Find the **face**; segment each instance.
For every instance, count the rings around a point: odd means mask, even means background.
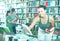
[[[16,14],[15,10],[14,12],[11,12],[11,15]]]
[[[43,9],[45,8],[38,8],[38,14],[43,16],[46,12],[47,11]]]
[[[13,13],[14,14],[16,14],[15,10]]]
[[[12,13],[8,13],[8,16],[12,15],[10,14]]]

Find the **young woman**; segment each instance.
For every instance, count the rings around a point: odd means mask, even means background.
[[[32,23],[29,27],[30,31],[32,29],[37,22],[39,22],[39,26],[38,33],[38,39],[42,41],[51,41],[54,28],[54,20],[52,16],[48,16],[46,13],[46,6],[40,5],[38,8],[38,16],[34,18],[33,22]]]

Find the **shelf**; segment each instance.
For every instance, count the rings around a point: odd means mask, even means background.
[[[39,13],[37,12],[27,12],[25,13],[18,13],[16,14],[21,14],[32,13]]]
[[[18,2],[18,3],[14,3],[14,4],[20,4],[20,3],[23,3],[23,4],[27,2]],[[28,2],[28,1],[27,1]]]
[[[12,3],[6,3],[7,5],[10,4],[18,4],[22,3],[33,2],[37,0],[32,1],[34,0],[30,1],[24,1],[18,2],[14,3],[16,2]]]
[[[15,15],[25,15],[25,13],[21,14],[23,13],[19,13]]]
[[[57,6],[46,6],[49,7],[59,7],[59,5]]]
[[[30,1],[37,1],[35,0],[27,0]]]
[[[39,13],[37,12],[26,12],[29,13]]]
[[[10,4],[20,4],[20,3],[23,3],[23,4],[27,2],[16,2],[16,3],[7,3],[7,5],[10,5]],[[28,2],[28,1],[27,1]]]
[[[18,19],[21,20],[27,20],[25,19]]]
[[[60,15],[60,14],[47,14],[50,15]]]
[[[58,28],[57,26],[55,29],[59,29],[60,30],[59,26]]]
[[[55,22],[59,22],[60,24],[60,20],[55,20]]]
[[[19,8],[14,8],[17,9],[25,9],[27,7],[22,7],[24,8],[21,7]]]
[[[60,15],[60,14],[46,14],[49,15]],[[25,12],[28,13],[39,13],[37,12]],[[16,13],[18,14],[22,14],[22,13]],[[23,15],[24,14],[26,13],[23,13]]]
[[[39,7],[29,6],[26,8],[37,8]]]

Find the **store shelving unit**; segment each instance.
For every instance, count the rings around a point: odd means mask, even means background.
[[[6,27],[6,13],[5,15],[6,8],[5,3],[1,0],[0,3],[0,27]]]
[[[55,22],[55,28],[58,28],[58,25],[60,23],[60,1],[59,0],[6,0],[6,4],[8,8],[15,8],[17,15],[20,16],[20,21],[22,19],[23,21],[25,21],[23,22],[25,25],[27,22],[28,21],[28,23],[30,23],[29,20],[32,19],[33,20],[38,15],[37,8],[39,5],[46,5],[47,8],[46,8],[47,13],[50,16],[50,15],[53,16]],[[28,19],[28,20],[27,20]],[[24,22],[25,22],[25,23]],[[36,28],[35,29],[36,29]]]

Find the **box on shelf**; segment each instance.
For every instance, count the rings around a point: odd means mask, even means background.
[[[39,1],[36,1],[35,3],[35,7],[38,7],[39,5]]]
[[[26,9],[23,9],[23,13],[26,13]]]
[[[46,13],[50,13],[50,8],[48,6],[46,9]]]
[[[37,8],[32,8],[32,12],[35,13],[37,13]]]
[[[58,8],[54,8],[54,13],[57,14],[58,14]]]
[[[18,14],[19,13],[22,13],[22,9],[17,9]]]
[[[40,5],[45,5],[45,2],[44,1],[40,1]]]
[[[55,1],[50,1],[50,6],[55,6]]]

